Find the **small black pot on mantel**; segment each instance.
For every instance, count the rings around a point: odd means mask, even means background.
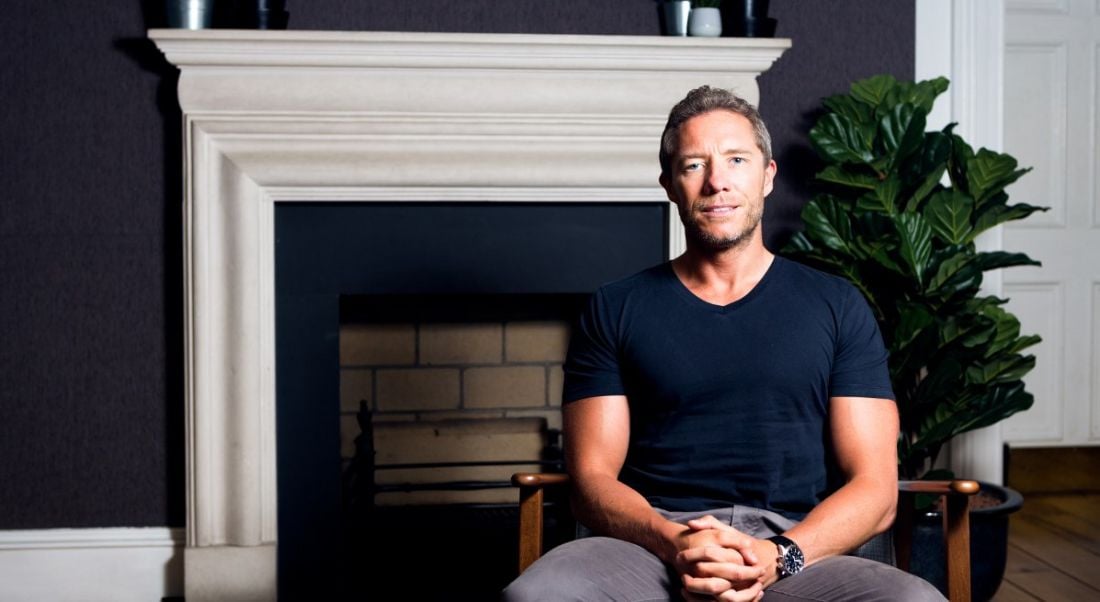
[[[722,35],[729,37],[752,37],[767,38],[774,37],[777,25],[776,19],[768,17],[769,5],[769,0],[723,0],[721,4],[722,24]]]
[[[287,29],[289,16],[287,0],[219,0],[216,4],[218,9],[215,18],[215,27],[236,29],[279,30]]]
[[[991,494],[1001,502],[995,506],[972,508],[970,512],[970,550],[972,599],[977,602],[983,602],[991,599],[1001,584],[1006,567],[1009,517],[1022,507],[1023,499],[1020,493],[1011,488],[980,481],[981,492]],[[938,511],[925,513],[918,516],[913,536],[910,572],[925,579],[937,587],[946,597],[945,557],[942,514]]]

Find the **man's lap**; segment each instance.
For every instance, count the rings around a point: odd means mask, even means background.
[[[655,556],[637,545],[608,537],[590,537],[572,541],[555,548],[534,564],[506,589],[502,599],[507,601],[536,600],[633,601],[676,600],[681,586],[679,578]],[[918,601],[944,600],[938,591],[926,582],[884,563],[850,556],[837,556],[811,565],[801,573],[774,584],[765,593],[764,600],[911,600]],[[742,531],[756,537],[766,537],[781,532],[793,525],[793,521],[767,511],[751,508],[738,507],[711,511],[712,515]],[[677,513],[661,512],[673,520],[682,522],[704,513]]]

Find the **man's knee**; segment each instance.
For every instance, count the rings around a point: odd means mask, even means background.
[[[554,549],[532,565],[502,592],[502,601],[519,602],[533,600],[577,601],[592,602],[598,601],[667,599],[669,584],[668,569],[654,556],[638,546],[619,540],[603,537],[591,537],[570,542]]]
[[[926,581],[884,563],[848,556],[839,556],[826,559],[809,567],[800,574],[777,583],[767,590],[764,599],[776,602],[800,600],[848,600],[894,602],[943,602],[944,598],[936,588]]]
[[[600,589],[584,574],[583,567],[570,563],[568,558],[562,563],[557,557],[545,562],[536,562],[504,589],[501,595],[501,602],[529,602],[533,601],[584,602],[601,599],[596,596]]]

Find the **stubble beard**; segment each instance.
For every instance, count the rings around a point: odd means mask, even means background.
[[[703,218],[685,214],[681,210],[681,219],[685,226],[685,234],[688,241],[695,244],[701,250],[713,253],[725,251],[746,245],[760,227],[762,219],[762,203],[747,209],[748,213],[745,217],[745,226],[737,232],[720,236],[706,230],[700,222]]]

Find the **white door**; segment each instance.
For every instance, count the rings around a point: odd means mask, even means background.
[[[1037,366],[1025,379],[1036,399],[1033,408],[1004,422],[1003,438],[1014,446],[1043,446],[1100,444],[1100,184],[1097,147],[1100,131],[1097,109],[1100,57],[1100,0],[1006,0],[1005,23],[1004,88],[1004,150],[1034,169],[1009,189],[1010,203],[1050,206],[1050,210],[1004,227],[1003,250],[1026,253],[1043,264],[1041,268],[1019,267],[1003,270],[1002,291],[1010,300],[1007,308],[1021,319],[1023,333],[1040,335],[1044,341],[1030,351],[1037,356]]]

